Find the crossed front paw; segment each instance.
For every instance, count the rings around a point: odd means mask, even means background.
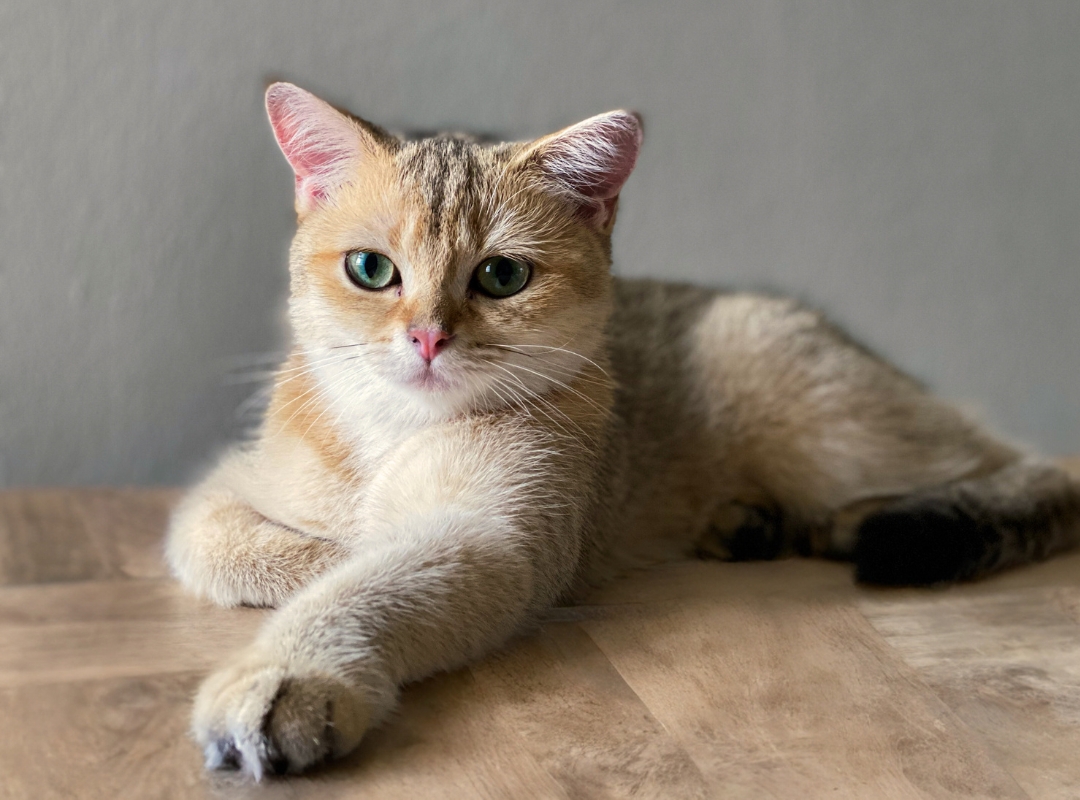
[[[265,774],[297,773],[327,760],[345,755],[357,745],[372,721],[371,705],[359,690],[339,677],[310,670],[297,670],[255,655],[248,654],[210,676],[201,687],[195,702],[192,731],[204,753],[207,769],[239,769],[259,780]]]

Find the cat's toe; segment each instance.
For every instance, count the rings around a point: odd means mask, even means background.
[[[262,732],[262,722],[271,707],[285,673],[283,669],[249,658],[243,658],[213,674],[204,682],[195,700],[192,724],[192,732],[203,751],[207,769],[240,769],[259,780],[269,764],[266,739]]]
[[[334,755],[335,733],[334,719],[337,690],[326,681],[312,678],[301,680],[295,678],[284,681],[265,721],[264,729],[274,758],[270,766],[276,774],[300,771],[310,766],[326,761]]]

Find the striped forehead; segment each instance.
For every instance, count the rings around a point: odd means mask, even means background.
[[[429,247],[444,251],[479,247],[482,231],[478,229],[484,224],[481,215],[482,201],[490,193],[502,153],[496,148],[489,148],[464,138],[446,136],[407,143],[400,153],[399,159],[401,179],[408,193],[416,193],[424,210],[425,228],[423,235]]]

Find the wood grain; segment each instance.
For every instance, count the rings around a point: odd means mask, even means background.
[[[525,749],[575,798],[639,797],[644,798],[705,798],[714,793],[693,760],[624,680],[580,625],[569,623],[550,623],[512,648],[473,667],[480,695],[497,709],[499,720],[523,739]]]
[[[0,491],[0,585],[33,584],[60,581],[98,580],[119,577],[164,577],[167,573],[160,555],[161,540],[169,508],[179,495],[175,490],[134,490],[130,489],[76,490],[48,490]]]
[[[1070,611],[1080,600],[1075,588],[1064,598],[1059,589],[1033,588],[995,594],[955,592],[948,598],[908,595],[892,599],[876,598],[863,602],[862,609],[872,623],[966,725],[988,743],[995,761],[1010,772],[1033,798],[1080,798],[1080,774],[1075,765],[1080,747],[1080,626]]]
[[[42,800],[46,798],[109,798],[139,800],[202,798],[207,792],[198,752],[187,737],[187,708],[201,675],[191,673],[162,676],[0,687],[0,753],[0,796],[7,800]]]
[[[994,764],[982,744],[918,680],[851,604],[772,596],[715,603],[701,597],[678,603],[647,605],[634,612],[585,623],[585,628],[641,699],[678,738],[702,771],[730,798],[813,796],[828,789],[830,798],[1025,797],[1011,778]]]
[[[0,492],[0,529],[4,530],[0,542],[0,585],[27,584],[61,581],[100,579],[109,577],[109,570],[102,552],[88,530],[84,516],[80,511],[74,496],[62,492],[38,491],[34,492]]]
[[[948,591],[870,591],[853,586],[849,565],[804,560],[751,564],[685,563],[633,575],[593,594],[585,605],[551,610],[534,631],[477,665],[406,688],[399,713],[346,760],[310,775],[252,785],[233,773],[206,774],[187,730],[191,696],[204,674],[231,650],[247,644],[265,612],[218,609],[187,596],[167,577],[160,559],[160,541],[174,492],[125,490],[0,492],[0,773],[0,798],[560,798],[1080,798],[1080,575],[1080,553]]]

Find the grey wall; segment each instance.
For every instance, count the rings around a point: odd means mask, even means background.
[[[1005,434],[1053,453],[1080,452],[1080,10],[1076,0],[795,2],[686,0],[675,2],[308,0],[69,3],[7,0],[0,7],[0,485],[173,482],[184,478],[238,427],[236,408],[254,387],[228,383],[244,359],[279,348],[286,247],[291,230],[291,177],[262,117],[261,92],[267,79],[284,76],[380,123],[403,127],[476,129],[533,136],[615,106],[644,112],[648,142],[625,195],[616,243],[617,271],[724,285],[769,287],[801,295],[949,397],[968,401]]]

